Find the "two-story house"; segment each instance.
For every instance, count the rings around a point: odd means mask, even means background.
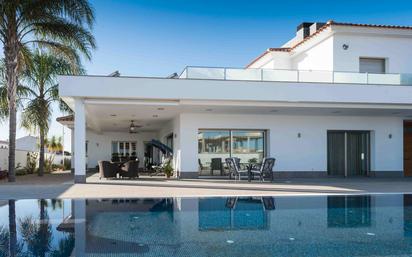
[[[59,86],[61,98],[75,110],[74,120],[67,117],[61,121],[74,129],[73,147],[76,181],[85,182],[85,167],[95,167],[98,160],[110,160],[112,154],[130,154],[135,151],[143,168],[144,159],[156,159],[158,154],[148,146],[151,139],[157,139],[173,148],[174,166],[179,177],[184,178],[226,175],[225,171],[212,170],[212,159],[223,162],[228,157],[239,157],[243,163],[259,162],[266,156],[276,157],[275,176],[282,177],[352,176],[412,176],[412,75],[412,27],[328,22],[324,23],[305,22],[298,26],[296,36],[279,48],[269,48],[244,68],[186,67],[179,76],[165,78],[106,76],[61,76]]]

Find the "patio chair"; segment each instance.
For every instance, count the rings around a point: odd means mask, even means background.
[[[247,177],[248,175],[248,170],[239,169],[238,165],[236,164],[236,160],[233,158],[226,158],[225,160],[228,167],[229,168],[230,176],[233,175],[235,178],[235,180],[237,176],[239,180],[241,180],[241,176],[242,174],[246,174]]]
[[[223,176],[223,169],[222,158],[212,158],[211,160],[210,171],[210,175],[213,175],[213,171],[215,170],[219,170],[220,171],[220,175]]]
[[[201,172],[204,168],[204,167],[200,159],[198,159],[198,164]]]
[[[241,169],[241,164],[240,163],[241,159],[237,157],[231,157],[235,160],[236,166],[237,164],[238,169]]]
[[[138,172],[139,161],[138,160],[136,161],[130,160],[123,165],[120,172],[120,175],[123,179],[123,177],[132,178],[137,178],[139,177]]]
[[[256,174],[259,175],[261,181],[264,181],[264,176],[265,174],[269,174],[271,178],[271,181],[273,181],[273,169],[275,162],[275,158],[264,158],[262,164],[259,168],[252,168],[251,171],[252,175]]]
[[[164,173],[164,168],[171,163],[172,159],[172,157],[166,157],[166,159],[165,157],[160,165],[156,165],[152,166],[152,168],[155,172],[151,174],[150,175],[150,176],[157,175]]]
[[[262,202],[265,210],[274,210],[276,209],[275,205],[275,201],[273,197],[262,197]]]
[[[119,173],[119,168],[117,164],[109,162],[110,161],[98,161],[99,169],[99,179],[104,178],[116,178],[118,171]]]

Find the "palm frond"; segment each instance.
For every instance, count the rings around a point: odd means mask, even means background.
[[[65,20],[57,17],[51,21],[42,21],[33,23],[33,29],[37,39],[44,41],[52,41],[60,43],[71,47],[78,50],[81,53],[88,59],[92,58],[91,57],[91,50],[96,49],[96,43],[94,38],[90,31],[86,29],[80,25],[73,23],[68,22]]]
[[[23,110],[21,118],[21,126],[26,129],[30,131],[37,131],[42,129],[46,132],[48,131],[51,120],[51,112],[52,114],[51,106],[51,102],[39,97],[38,97],[28,101],[26,108]]]

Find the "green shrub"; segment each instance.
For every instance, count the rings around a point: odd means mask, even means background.
[[[21,168],[23,169],[16,169],[16,176],[23,176],[28,174],[25,168]]]
[[[173,168],[170,162],[164,167],[164,170],[163,170],[165,174],[167,177],[171,177],[173,174]]]
[[[32,174],[36,172],[37,163],[38,157],[38,153],[34,152],[30,152],[28,153],[27,154],[27,160],[25,169],[27,174]]]
[[[71,159],[69,158],[64,158],[63,164],[64,170],[71,170]]]
[[[44,171],[45,173],[49,173],[51,172],[53,167],[52,161],[53,160],[49,159],[46,158],[44,162]]]
[[[60,164],[52,164],[51,167],[52,171],[61,170],[65,169],[64,168],[64,166]]]

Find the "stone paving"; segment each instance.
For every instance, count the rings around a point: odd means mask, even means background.
[[[310,195],[333,194],[355,194],[378,193],[412,193],[412,179],[408,178],[340,178],[284,179],[278,179],[273,182],[243,181],[203,179],[182,180],[172,179],[166,179],[162,177],[149,177],[144,176],[136,180],[123,180],[119,179],[109,180],[104,179],[99,180],[96,174],[88,175],[87,184],[74,184],[72,175],[68,173],[50,174],[40,177],[34,175],[18,177],[16,183],[0,182],[0,199],[57,198],[111,198],[156,197],[190,197],[203,196],[254,195],[258,196],[265,195]]]

